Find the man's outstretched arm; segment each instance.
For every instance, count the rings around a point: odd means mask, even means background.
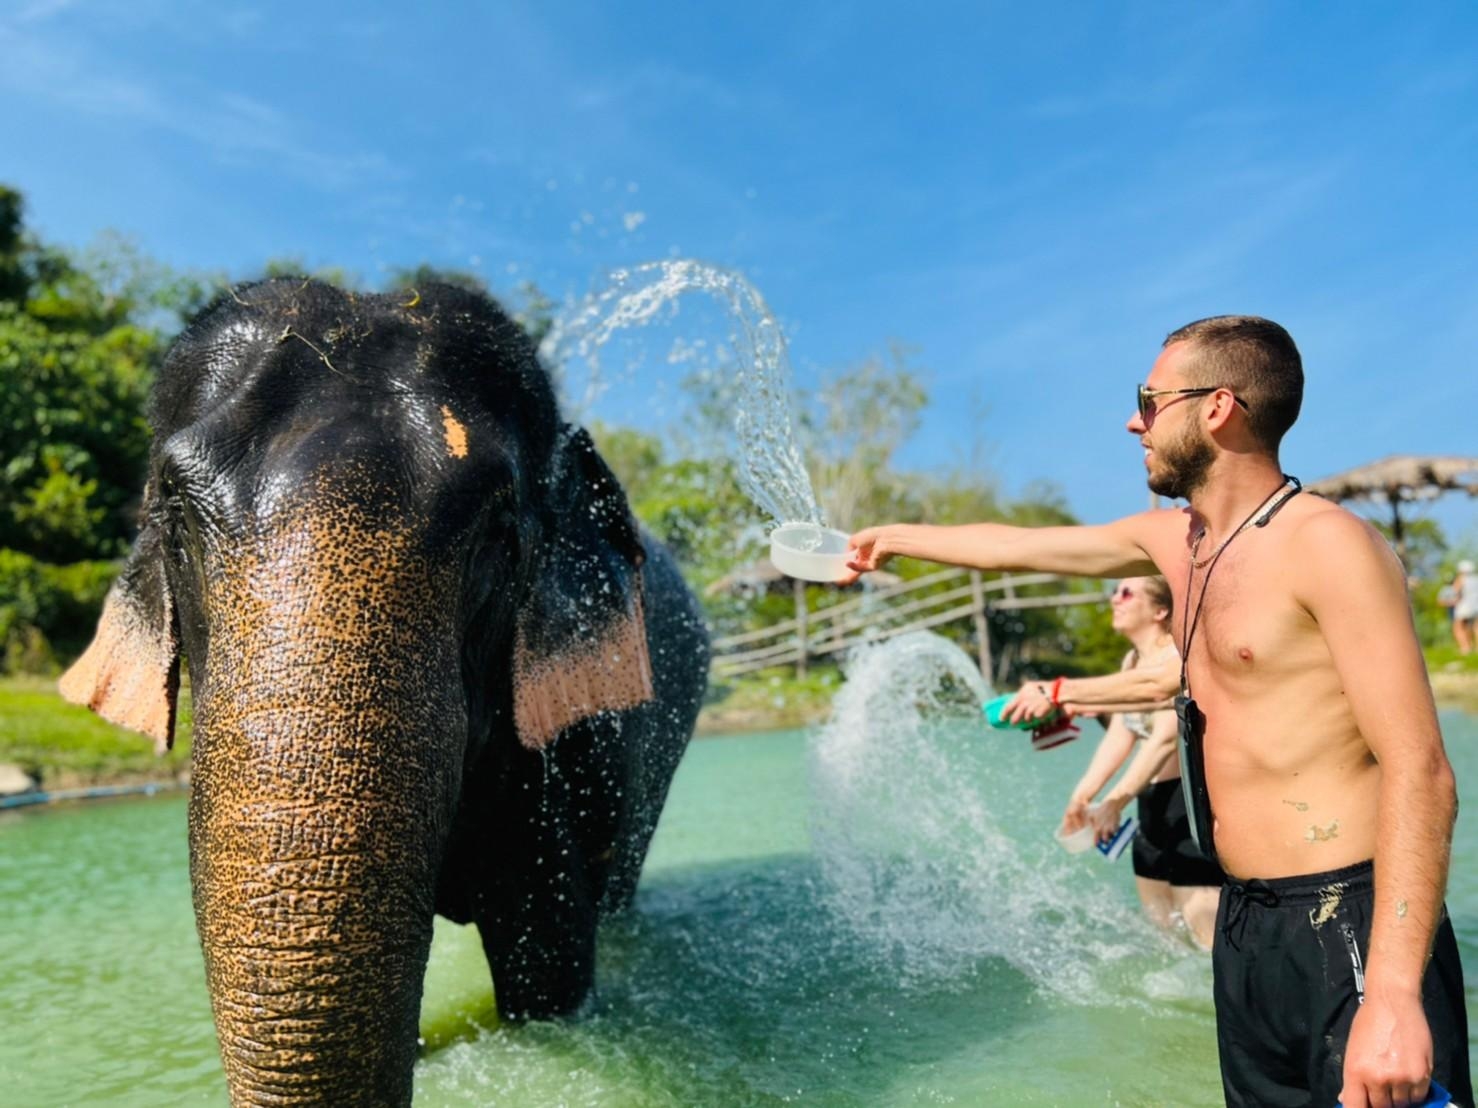
[[[1433,1061],[1432,1040],[1422,1001],[1422,982],[1445,891],[1456,800],[1454,778],[1444,750],[1424,662],[1416,640],[1403,569],[1385,542],[1369,525],[1343,512],[1322,514],[1304,523],[1297,540],[1311,555],[1302,564],[1319,567],[1299,581],[1300,598],[1319,625],[1332,656],[1358,728],[1380,766],[1374,859],[1375,899],[1365,979],[1365,1000],[1353,1022],[1346,1047],[1342,1103],[1348,1108],[1417,1102],[1426,1088]]]
[[[894,524],[863,529],[852,536],[847,562],[853,572],[839,583],[850,583],[863,573],[876,570],[894,556],[905,556],[969,568],[993,571],[1029,570],[1069,575],[1102,577],[1151,574],[1157,572],[1146,545],[1153,528],[1164,525],[1156,519],[1174,513],[1162,512],[1131,516],[1105,525],[1032,528],[990,523],[949,526],[918,524]]]

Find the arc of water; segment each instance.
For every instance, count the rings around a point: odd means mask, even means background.
[[[735,380],[741,398],[735,406],[734,425],[740,446],[739,481],[746,494],[777,523],[793,521],[824,525],[824,518],[796,443],[791,404],[791,374],[785,340],[780,327],[757,289],[741,273],[688,258],[653,262],[613,271],[604,287],[589,296],[555,325],[541,345],[541,354],[552,367],[565,367],[575,356],[590,364],[592,372],[575,409],[585,412],[606,388],[599,375],[599,349],[620,329],[645,326],[687,292],[705,292],[725,309],[733,324],[739,365]]]
[[[972,659],[954,644],[926,630],[860,649],[849,660],[846,683],[833,700],[831,720],[812,736],[810,749],[812,840],[826,884],[822,900],[841,925],[873,945],[894,965],[903,984],[954,979],[984,958],[1003,958],[1057,996],[1095,997],[1101,968],[1134,951],[1151,949],[1154,936],[1133,926],[1134,914],[1111,896],[1106,882],[1089,889],[1068,887],[1064,879],[1083,863],[1044,843],[1032,848],[1009,833],[1007,819],[1039,815],[1041,797],[1034,755],[986,732],[978,706],[992,694]]]

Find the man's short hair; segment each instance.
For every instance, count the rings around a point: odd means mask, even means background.
[[[1228,315],[1205,318],[1185,325],[1166,336],[1163,346],[1186,341],[1194,346],[1194,356],[1187,368],[1189,383],[1195,386],[1217,386],[1231,389],[1247,406],[1250,432],[1270,452],[1276,453],[1285,433],[1298,418],[1303,394],[1302,360],[1293,339],[1283,327],[1269,319],[1253,316]]]

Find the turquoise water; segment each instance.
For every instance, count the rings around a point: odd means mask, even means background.
[[[1188,1106],[1220,1104],[1207,959],[1153,932],[1136,918],[1128,864],[1065,856],[1050,840],[1064,796],[1090,754],[1089,740],[1034,754],[1022,738],[947,719],[892,747],[861,735],[839,762],[816,735],[790,733],[696,741],[680,769],[656,839],[635,913],[603,930],[597,999],[582,1019],[502,1029],[488,1013],[487,973],[472,931],[439,923],[422,1020],[429,1045],[416,1073],[417,1105],[1062,1105]],[[225,1104],[190,906],[183,799],[174,797],[0,814],[0,1103],[23,1106]],[[1478,717],[1449,712],[1442,719],[1462,796],[1449,902],[1472,980],[1478,972]]]

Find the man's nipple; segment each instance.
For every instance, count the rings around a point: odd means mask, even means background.
[[[1255,658],[1252,651],[1249,647],[1243,646],[1238,648],[1237,653],[1237,657],[1243,662],[1251,665]]]

